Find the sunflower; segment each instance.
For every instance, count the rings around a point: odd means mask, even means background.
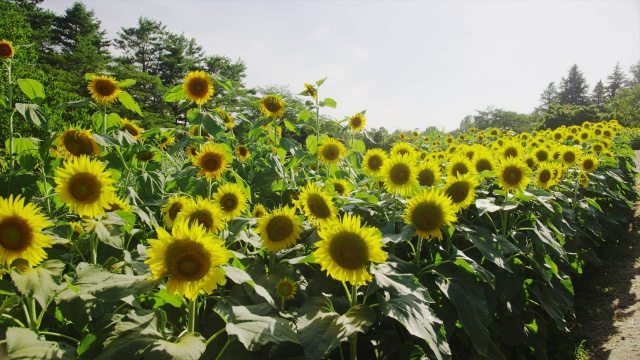
[[[366,118],[364,114],[360,113],[355,114],[349,118],[349,125],[352,131],[358,132],[364,129],[364,128],[366,124]]]
[[[435,161],[431,160],[430,161],[426,161],[419,164],[417,169],[418,173],[417,175],[417,179],[420,185],[424,187],[430,187],[439,185],[441,178],[441,173],[439,165]]]
[[[500,130],[496,128],[493,128],[489,130],[489,135],[492,136],[498,136],[500,134]]]
[[[538,162],[536,157],[532,154],[528,154],[524,160],[526,164],[530,169],[534,170],[537,166]]]
[[[440,190],[432,188],[428,190],[424,189],[408,201],[405,212],[404,218],[406,223],[415,225],[417,234],[426,238],[433,236],[439,239],[442,239],[441,227],[450,225],[457,220],[455,213],[455,209],[450,198]]]
[[[599,165],[599,161],[598,160],[595,156],[591,155],[584,155],[580,158],[579,162],[581,170],[585,172],[593,172],[597,169]]]
[[[517,158],[524,156],[525,151],[521,144],[515,141],[509,140],[510,141],[505,141],[499,150],[501,155],[504,159],[511,157]]]
[[[14,49],[11,42],[4,39],[0,41],[0,58],[7,59],[11,58],[14,54]]]
[[[469,207],[473,202],[475,198],[475,188],[480,184],[474,175],[469,174],[464,175],[459,175],[456,177],[448,177],[444,188],[444,192],[451,200],[456,212]]]
[[[134,139],[139,140],[141,137],[144,130],[144,129],[135,124],[134,122],[130,121],[126,118],[122,118],[121,121],[121,126],[123,129],[134,137]]]
[[[309,220],[309,223],[320,225],[324,225],[324,224],[337,216],[337,210],[334,205],[331,197],[325,189],[321,188],[313,183],[308,183],[307,185],[301,188],[299,199],[296,204]]]
[[[225,227],[224,216],[220,207],[215,203],[208,199],[198,197],[195,202],[186,203],[185,205],[176,217],[176,222],[180,222],[186,220],[188,221],[190,225],[197,223],[200,225],[204,226],[205,230],[211,233],[216,234]]]
[[[185,91],[187,99],[192,101],[199,105],[203,105],[212,98],[214,91],[214,85],[210,76],[203,71],[193,71],[188,73],[184,80],[183,87]]]
[[[257,223],[257,227],[256,231],[260,236],[263,241],[263,246],[266,250],[277,251],[288,248],[296,244],[302,232],[302,224],[295,214],[295,208],[285,207],[274,210],[273,212],[260,218]]]
[[[171,136],[164,137],[166,138],[161,139],[160,144],[157,146],[162,150],[166,150],[167,148],[175,143],[175,137]]]
[[[136,159],[142,162],[147,162],[152,160],[156,157],[156,153],[151,149],[147,148],[141,150],[136,153]]]
[[[193,136],[200,136],[205,137],[209,136],[208,132],[205,130],[203,126],[199,125],[192,125],[189,129],[189,134]]]
[[[484,171],[491,171],[495,169],[496,163],[490,152],[487,150],[482,151],[477,151],[472,160],[472,168],[474,168],[477,173],[481,173]]]
[[[15,198],[11,194],[8,199],[0,196],[0,263],[10,265],[15,259],[23,259],[33,266],[40,264],[48,256],[42,248],[50,248],[53,244],[53,240],[48,236],[43,234],[41,230],[53,225],[47,217],[42,214],[37,206],[31,203],[25,204],[25,200],[19,195]]]
[[[242,215],[248,207],[246,196],[239,185],[232,183],[228,183],[219,187],[214,197],[214,201],[221,209],[225,219],[229,220]]]
[[[177,217],[182,210],[189,205],[194,204],[194,200],[186,196],[179,195],[175,195],[169,199],[161,211],[164,215],[163,219],[167,227],[172,227],[177,218]]]
[[[259,204],[255,204],[252,213],[252,217],[255,218],[261,218],[264,216],[268,213],[266,209],[263,204],[257,203]]]
[[[327,226],[319,230],[318,234],[321,239],[314,245],[318,248],[314,253],[315,260],[321,265],[321,270],[327,270],[328,275],[339,281],[348,282],[354,285],[363,285],[371,281],[372,277],[367,268],[370,262],[382,263],[387,261],[387,255],[382,249],[382,234],[377,228],[362,226],[360,217],[346,213],[341,220],[335,219]]]
[[[268,95],[261,99],[259,106],[261,112],[267,117],[277,118],[283,115],[285,110],[285,105],[281,97],[277,95]]]
[[[383,178],[385,187],[389,193],[398,193],[403,196],[410,194],[419,184],[417,180],[418,171],[415,165],[415,158],[409,155],[394,155],[387,161],[386,161],[381,170],[381,175]]]
[[[538,161],[539,162],[544,162],[549,160],[550,156],[549,152],[546,148],[540,147],[541,148],[537,148],[533,153],[534,155]]]
[[[560,150],[560,159],[565,165],[570,166],[575,165],[579,159],[581,155],[581,151],[579,148],[572,146],[563,146]]]
[[[399,155],[404,155],[415,156],[416,154],[416,148],[412,145],[408,143],[404,142],[398,142],[394,143],[390,151],[390,156]]]
[[[603,142],[596,142],[592,144],[591,148],[595,153],[599,153],[606,149],[606,147]]]
[[[556,184],[557,180],[554,174],[556,174],[558,170],[558,163],[542,162],[539,166],[535,174],[535,178],[536,186],[543,189],[547,189],[552,186]]]
[[[105,210],[108,212],[111,212],[120,210],[124,211],[129,212],[131,211],[131,207],[129,204],[128,200],[125,200],[115,195],[113,195],[111,199],[108,202],[108,206]]]
[[[353,189],[352,190],[352,185],[347,181],[343,179],[330,179],[326,182],[333,185],[333,189],[341,196],[345,196],[349,194]]]
[[[112,198],[115,190],[111,185],[116,181],[111,178],[111,171],[105,170],[105,166],[101,161],[93,160],[86,156],[82,156],[78,158],[72,158],[66,161],[63,168],[58,168],[54,179],[57,185],[56,190],[61,201],[69,205],[70,211],[75,211],[80,216],[88,216],[94,218],[100,215],[105,215],[105,209],[110,207],[108,203]]]
[[[247,146],[241,145],[237,145],[235,149],[235,153],[237,158],[242,162],[246,161],[250,156],[250,152]]]
[[[318,155],[321,161],[328,164],[336,164],[340,159],[346,151],[345,146],[338,140],[334,138],[329,138],[318,148]]]
[[[57,139],[57,149],[59,153],[65,157],[79,157],[83,155],[89,156],[100,155],[101,151],[91,134],[91,130],[66,129]]]
[[[377,176],[385,162],[389,159],[387,154],[383,150],[378,148],[373,148],[375,149],[370,149],[365,153],[362,164],[363,164],[363,172],[368,175],[373,176]]]
[[[516,192],[520,192],[524,190],[529,182],[530,182],[531,170],[525,162],[515,157],[511,157],[501,160],[496,170],[497,176],[497,181],[504,191],[509,191],[513,190]]]
[[[71,227],[72,231],[71,235],[76,238],[81,236],[86,233],[81,223],[77,222],[70,222],[69,224]]]
[[[469,173],[473,167],[472,163],[470,161],[466,156],[462,154],[453,155],[449,160],[446,170],[447,175],[452,176],[463,175]]]
[[[228,162],[223,149],[219,144],[208,144],[203,146],[195,157],[194,162],[195,165],[201,168],[201,169],[197,176],[206,176],[207,180],[211,181],[213,179],[219,180],[224,172],[228,169]]]
[[[403,141],[407,138],[406,137],[404,133],[399,133],[399,139]]]
[[[588,186],[590,182],[588,175],[586,172],[580,171],[578,174],[578,178],[580,182],[581,186],[585,187],[589,187]]]
[[[232,115],[226,111],[221,108],[216,108],[215,111],[216,111],[223,121],[226,127],[230,129],[236,126],[235,125]]]
[[[170,294],[176,293],[190,300],[195,300],[201,291],[209,295],[220,285],[225,285],[225,271],[220,267],[228,262],[232,254],[224,245],[223,241],[212,236],[200,225],[191,225],[185,221],[176,223],[170,234],[162,228],[156,228],[158,239],[147,239],[150,247],[147,251],[148,259],[144,262],[149,265],[154,279],[161,279],[167,276],[166,290]]]
[[[198,154],[200,145],[201,144],[195,143],[190,145],[186,148],[186,152],[189,158],[193,161]]]
[[[317,100],[317,92],[315,88],[310,84],[308,83],[304,83],[305,89],[309,96],[310,96],[315,100]]]
[[[119,86],[117,81],[112,77],[102,75],[100,76],[93,76],[90,81],[88,85],[88,89],[93,99],[97,102],[101,104],[108,104],[116,101],[119,95],[122,91]]]
[[[297,283],[287,277],[282,278],[276,285],[276,289],[277,295],[283,299],[294,299],[297,289]]]

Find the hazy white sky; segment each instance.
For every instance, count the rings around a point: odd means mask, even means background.
[[[84,0],[87,7],[94,10],[111,39],[121,27],[134,27],[140,15],[160,21],[171,31],[195,37],[208,53],[243,59],[247,66],[246,83],[250,86],[287,85],[294,94],[303,91],[303,82],[311,82],[329,76],[320,91],[320,98],[331,97],[337,101],[339,107],[326,113],[340,119],[365,109],[369,128],[383,126],[389,129],[423,129],[429,126],[454,130],[464,116],[492,105],[503,109],[527,113],[538,105],[539,96],[550,81],[558,82],[575,62],[586,76],[591,89],[600,78],[605,82],[618,60],[626,73],[632,64],[640,60],[640,1],[609,0],[605,1],[363,1],[208,1]],[[47,0],[41,5],[59,13],[71,6],[74,0]]]

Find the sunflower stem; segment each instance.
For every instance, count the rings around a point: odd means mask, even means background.
[[[221,350],[218,354],[216,358],[216,360],[222,359],[221,358],[224,352],[229,345],[231,341],[231,337],[230,339],[229,337],[225,344]]]
[[[352,360],[356,360],[357,358],[357,332],[356,332],[349,338],[350,348],[350,359]],[[353,284],[351,290],[350,302],[351,308],[357,305],[357,297],[358,285]]]
[[[91,252],[92,264],[97,264],[97,238],[95,233],[92,233],[90,239],[90,248]]]
[[[351,293],[348,288],[346,284],[346,282],[342,281],[342,284],[345,290],[346,295],[350,305],[352,304],[352,300]]]
[[[5,313],[1,314],[0,313],[0,317],[4,317],[9,319],[11,320],[18,325],[23,328],[27,328],[26,327],[21,321],[10,315]]]
[[[197,298],[189,301],[188,314],[188,332],[190,333],[194,333],[195,331],[195,326],[197,315],[198,317],[197,310]]]
[[[285,298],[283,297],[281,297],[281,310],[284,311],[285,305]]]
[[[81,341],[72,337],[65,335],[53,332],[45,331],[39,331],[38,333],[41,335],[47,335],[60,337],[74,342],[75,344],[79,344]]]
[[[416,265],[419,265],[420,263],[421,251],[422,246],[423,238],[422,236],[418,236],[417,248],[415,254],[415,261]]]
[[[319,88],[316,92],[316,100],[315,98],[316,104],[316,168],[319,174],[319,158],[317,152],[317,147],[319,143],[320,122],[319,113],[319,105],[318,96]]]
[[[106,136],[107,132],[107,117],[106,104],[104,104],[103,107],[103,127],[104,133]]]
[[[7,109],[11,112],[9,122],[9,132],[10,148],[9,146],[10,153],[10,157],[11,169],[15,168],[14,167],[14,140],[13,117],[15,113],[13,109],[13,92],[11,70],[11,63],[12,59],[10,57],[7,69],[8,85],[8,107]]]
[[[30,330],[32,327],[32,323],[29,311],[25,302],[25,297],[21,297],[21,302],[24,314],[25,314],[25,318],[27,322],[27,326],[28,326]]]
[[[198,136],[201,137],[202,135],[202,124],[198,125]],[[198,110],[201,115],[202,113],[202,105],[200,104],[198,104]],[[186,126],[186,123],[185,124]]]
[[[38,330],[38,326],[36,309],[35,300],[33,297],[29,297],[29,308],[30,326],[31,330],[35,331],[36,333]]]

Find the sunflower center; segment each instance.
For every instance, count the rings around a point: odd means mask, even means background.
[[[452,174],[453,176],[457,176],[458,174],[462,175],[466,174],[469,170],[466,164],[459,162],[460,163],[455,163],[452,167]]]
[[[419,230],[426,231],[432,231],[437,229],[441,226],[444,221],[444,213],[441,207],[433,202],[423,202],[425,203],[418,204],[413,211],[411,217],[411,221]]]
[[[148,151],[145,151],[140,153],[136,156],[138,160],[143,161],[150,161],[152,158],[153,160],[154,155],[152,152]]]
[[[246,147],[240,147],[239,149],[238,147],[238,151],[240,155],[240,156],[244,157],[246,156],[248,151]]]
[[[533,168],[535,165],[533,158],[527,158],[525,161],[527,165],[529,168]]]
[[[78,173],[71,178],[68,183],[68,189],[75,200],[79,202],[92,203],[99,199],[101,192],[102,184],[96,176],[90,173]]]
[[[370,169],[374,171],[376,171],[380,169],[382,165],[382,159],[378,156],[373,156],[368,159],[367,164]]]
[[[409,181],[410,177],[410,169],[408,165],[400,163],[402,164],[397,164],[392,167],[390,173],[390,177],[393,183],[399,185],[404,185]]]
[[[568,151],[563,154],[563,160],[568,163],[571,163],[575,161],[576,155],[572,152]]]
[[[433,186],[433,185],[435,181],[435,176],[434,172],[430,169],[423,169],[425,170],[421,170],[418,174],[418,180],[420,185],[423,186]]]
[[[239,202],[237,197],[235,194],[227,193],[220,198],[220,205],[225,212],[231,212],[235,210],[238,206]]]
[[[278,99],[266,99],[263,103],[264,107],[269,111],[273,113],[279,112],[282,108],[280,104],[277,100]]]
[[[115,203],[110,203],[108,204],[109,208],[105,210],[108,212],[111,212],[120,210],[124,210],[123,209],[119,204]]]
[[[468,196],[471,189],[468,183],[464,181],[460,181],[452,184],[445,190],[446,195],[450,197],[455,204],[463,202]]]
[[[357,128],[361,126],[362,124],[362,119],[359,117],[354,117],[350,120],[350,124],[352,128]]]
[[[320,219],[325,219],[331,216],[331,212],[329,207],[323,198],[323,197],[318,194],[309,194],[307,201],[307,206],[310,212],[316,217]]]
[[[400,155],[410,154],[410,153],[409,149],[403,148],[399,148],[401,149],[398,149],[396,153]]]
[[[219,154],[211,153],[206,153],[208,154],[204,154],[202,162],[202,168],[207,171],[210,172],[214,172],[219,170],[222,164],[221,157]]]
[[[333,183],[335,191],[339,193],[340,195],[344,195],[344,194],[346,190],[344,186],[342,184],[338,183]]]
[[[337,145],[333,144],[327,144],[329,145],[325,146],[322,153],[325,159],[332,161],[338,159],[338,158],[340,154],[340,149]]]
[[[545,169],[541,171],[538,177],[538,178],[541,183],[545,183],[549,182],[552,176],[551,172],[547,169]]]
[[[542,162],[547,161],[549,156],[547,152],[542,150],[536,152],[535,155],[538,161]]]
[[[206,79],[202,78],[192,78],[189,82],[188,87],[189,91],[193,96],[198,97],[203,97],[207,95],[209,89],[208,86],[209,86]]]
[[[516,157],[518,156],[518,152],[516,148],[514,147],[509,147],[504,150],[504,154],[505,158],[510,157]]]
[[[480,172],[487,170],[492,170],[492,166],[490,161],[486,159],[481,159],[476,162],[476,169],[479,173]]]
[[[583,166],[585,170],[589,170],[593,169],[594,165],[594,163],[592,159],[587,159],[583,161]]]
[[[515,185],[519,185],[521,181],[523,176],[523,172],[522,171],[519,167],[515,166],[507,166],[503,171],[503,173],[504,181],[510,185],[515,186]]]
[[[0,246],[8,250],[18,252],[27,249],[31,244],[33,240],[33,232],[26,219],[19,216],[11,216],[3,219],[0,223]]]
[[[288,238],[293,232],[294,225],[291,220],[286,216],[280,215],[272,218],[267,225],[266,228],[267,235],[270,241],[275,242],[279,242],[284,240]]]
[[[5,58],[9,58],[12,54],[13,53],[12,49],[10,45],[5,43],[1,43],[3,44],[0,44],[0,57]]]
[[[292,284],[286,281],[278,285],[278,293],[283,297],[288,297],[292,295],[293,295],[293,288]]]
[[[124,129],[134,137],[140,135],[139,131],[133,125],[129,124],[125,124],[123,127]]]
[[[199,280],[205,276],[211,267],[211,255],[202,244],[189,240],[179,240],[172,244],[167,248],[165,262],[167,268],[172,277],[178,280],[185,281],[195,281]]]
[[[603,149],[602,145],[598,144],[595,144],[593,147],[594,151],[597,152],[601,152]]]
[[[93,155],[93,146],[91,142],[91,139],[79,132],[75,131],[68,131],[63,136],[63,143],[66,150],[73,155],[79,157],[82,155]]]
[[[110,96],[114,94],[117,88],[115,83],[113,81],[106,79],[99,79],[95,80],[95,89],[98,94],[102,96],[106,97]]]
[[[189,223],[191,224],[196,223],[205,227],[205,229],[209,230],[213,229],[214,221],[212,214],[207,210],[197,210],[189,216]]]
[[[334,236],[329,246],[329,252],[332,259],[339,266],[344,269],[351,270],[358,270],[364,267],[369,260],[369,251],[365,240],[361,236],[356,233],[346,231],[342,231]]]

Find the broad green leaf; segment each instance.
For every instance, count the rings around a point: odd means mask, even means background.
[[[40,340],[38,334],[27,329],[11,327],[6,330],[6,354],[2,354],[3,350],[0,350],[0,358],[16,360],[32,360],[36,359],[49,360],[72,360],[76,359],[76,348],[64,342],[57,342]]]
[[[121,102],[124,107],[136,113],[141,116],[143,116],[142,112],[139,106],[128,92],[124,91],[122,91],[118,96],[119,101]]]
[[[366,152],[366,147],[365,143],[361,140],[355,140],[353,144],[352,149],[357,152],[362,153]]]
[[[164,99],[165,102],[174,102],[184,100],[186,100],[186,93],[182,84],[173,87],[170,91],[165,94]]]
[[[65,267],[64,263],[58,260],[47,260],[34,269],[29,269],[23,272],[14,267],[11,273],[11,277],[18,290],[24,295],[31,296],[36,299],[42,308],[45,308],[59,287],[59,280]]]
[[[251,286],[255,291],[259,295],[269,304],[275,308],[275,303],[273,299],[267,290],[263,287],[255,283],[250,275],[245,271],[232,266],[225,265],[221,267],[225,270],[227,277],[237,284],[241,284],[245,283]]]
[[[325,98],[324,101],[325,105],[332,108],[336,108],[337,104],[335,100],[331,98]]]
[[[21,303],[20,298],[20,297],[16,295],[12,295],[12,296],[7,297],[0,306],[0,315],[15,307]]]
[[[316,85],[319,87],[320,86],[326,81],[327,77],[324,78],[320,80],[316,81]]]
[[[199,360],[206,349],[205,340],[200,334],[194,333],[186,333],[178,339],[175,343],[163,340],[156,340],[149,352],[149,357],[153,359],[162,359],[164,358],[174,360]]]
[[[306,146],[308,150],[311,155],[315,154],[317,149],[317,139],[315,135],[309,135],[306,139]]]
[[[126,221],[121,218],[116,214],[112,212],[108,212],[105,217],[103,217],[97,220],[92,218],[83,218],[83,227],[87,233],[95,233],[100,241],[101,241],[108,245],[118,249],[122,249],[122,240],[120,226],[126,225]]]
[[[503,255],[503,251],[500,250],[500,244],[497,239],[495,234],[488,229],[481,227],[457,225],[455,227],[465,238],[473,243],[475,247],[479,250],[485,258],[500,267],[510,272],[512,271]]]
[[[124,88],[132,86],[136,84],[136,80],[134,79],[124,79],[126,80],[118,81],[118,85],[120,88]]]
[[[88,333],[82,340],[77,349],[77,355],[80,356],[86,352],[95,342],[98,339],[97,336],[92,333]]]
[[[399,296],[410,295],[415,297],[426,303],[434,303],[428,292],[414,275],[398,273],[395,269],[388,264],[382,264],[377,267],[375,274],[375,283],[381,288],[390,292],[391,294]]]
[[[17,83],[22,91],[26,96],[37,104],[41,105],[45,97],[44,89],[43,85],[39,82],[35,80],[29,79],[21,79],[17,81]]]
[[[296,134],[299,134],[300,132],[298,128],[288,120],[284,120],[285,127],[290,131]]]
[[[32,104],[16,103],[15,106],[16,110],[24,117],[27,122],[44,130],[48,130],[48,118],[41,108],[36,104]]]
[[[311,119],[315,116],[312,113],[305,109],[299,113],[297,119],[306,122],[310,119]]]
[[[233,306],[232,309],[235,316],[234,320],[226,325],[226,330],[229,335],[236,335],[241,343],[250,351],[256,350],[268,343],[292,342],[298,344],[299,340],[295,330],[295,324],[282,318],[255,314],[256,306]]]
[[[86,73],[85,76],[85,80],[89,81],[93,79],[94,77],[98,76],[97,74],[93,73]]]
[[[38,146],[35,141],[38,139],[24,138],[14,138],[14,152],[17,156],[17,160],[20,166],[26,170],[30,170],[34,168],[37,163],[39,157]],[[10,152],[10,141],[8,138],[5,143],[8,152]]]
[[[200,114],[198,118],[202,119],[201,121],[202,125],[207,132],[211,135],[215,135],[224,130],[223,122],[217,114],[214,114],[207,112]]]

